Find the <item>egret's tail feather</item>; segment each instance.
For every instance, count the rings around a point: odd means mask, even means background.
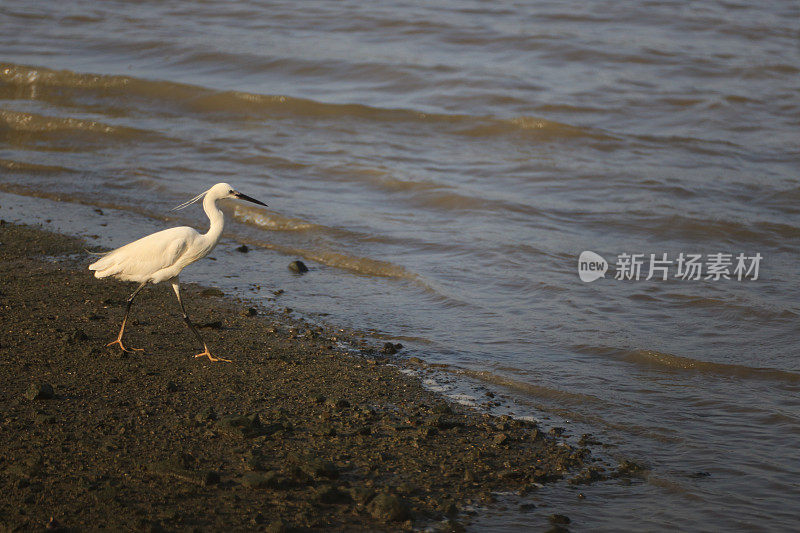
[[[188,206],[204,197],[208,191],[203,191],[205,192],[201,193],[192,199],[177,206],[171,209],[170,211],[175,211],[180,210]]]

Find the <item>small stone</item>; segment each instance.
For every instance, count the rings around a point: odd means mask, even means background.
[[[70,344],[74,344],[78,342],[82,342],[88,340],[89,338],[83,330],[77,328],[68,336],[68,341]]]
[[[264,465],[260,457],[256,456],[252,456],[246,459],[245,463],[250,470],[257,471],[264,471],[265,469]]]
[[[314,432],[315,435],[321,436],[332,437],[337,435],[337,431],[333,426],[325,424],[318,427]]]
[[[508,443],[509,439],[508,435],[504,433],[498,433],[498,434],[494,436],[493,441],[494,444],[500,446],[504,445]]]
[[[326,402],[327,405],[332,408],[338,410],[342,410],[346,409],[350,407],[350,402],[345,399],[328,399]]]
[[[258,489],[276,488],[280,483],[277,475],[273,472],[264,473],[264,474],[257,472],[246,472],[242,477],[241,484],[247,488]]]
[[[316,479],[325,478],[333,479],[338,478],[339,474],[338,468],[336,466],[333,462],[325,460],[313,460],[303,466],[303,470],[312,477]]]
[[[317,490],[316,495],[317,501],[324,504],[345,504],[351,502],[351,495],[340,490],[336,487],[329,485],[324,485]]]
[[[567,516],[560,514],[553,514],[548,517],[550,522],[557,525],[566,525],[571,523],[571,520]]]
[[[224,296],[224,292],[217,288],[206,288],[201,291],[201,295],[204,296],[208,297],[215,296],[219,297]]]
[[[456,505],[452,502],[445,502],[440,505],[439,509],[447,516],[452,517],[458,515],[458,509]]]
[[[408,363],[413,365],[420,366],[424,365],[424,361],[416,356],[413,356],[408,359]]]
[[[245,437],[248,438],[257,436],[264,433],[264,428],[261,422],[258,414],[252,414],[250,415],[230,415],[222,417],[217,423],[218,427],[233,436]]]
[[[173,381],[169,381],[166,386],[166,390],[169,392],[176,392],[180,389],[178,385]]]
[[[30,400],[52,399],[54,396],[54,391],[52,385],[45,383],[40,384],[31,384],[25,393],[25,397]]]
[[[216,420],[217,415],[213,407],[208,406],[201,411],[195,415],[194,419],[198,422],[204,422]]]
[[[257,309],[253,307],[249,307],[241,313],[243,317],[244,316],[249,317],[256,316],[258,315],[258,311]]]
[[[354,501],[358,504],[366,504],[375,496],[375,491],[366,487],[355,487],[350,490],[350,495],[353,501]]]
[[[308,272],[308,268],[301,260],[292,261],[288,266],[289,269],[294,272],[300,274]]]
[[[241,253],[247,253],[249,252],[249,248],[244,244],[236,248],[236,252],[237,251]]]
[[[433,427],[425,427],[420,430],[420,436],[425,438],[429,438],[434,436],[438,434],[439,433],[437,428]]]
[[[434,406],[433,411],[438,414],[442,414],[449,415],[454,413],[451,408],[448,404],[444,402],[440,402]]]
[[[402,521],[409,517],[408,507],[402,499],[395,495],[387,493],[381,493],[373,498],[368,507],[368,509],[373,518],[389,521]]]
[[[57,422],[56,416],[45,413],[39,413],[34,418],[34,422],[38,425],[53,424]]]
[[[383,347],[381,351],[385,354],[390,355],[396,354],[398,351],[393,343],[389,342],[386,342]]]
[[[618,468],[618,475],[622,476],[637,475],[641,475],[646,469],[644,466],[635,462],[627,460],[620,461]]]
[[[268,533],[285,533],[289,530],[285,523],[279,519],[272,522],[266,527],[265,531]]]
[[[207,471],[202,474],[202,484],[206,486],[218,484],[220,481],[220,476],[218,472],[214,471]]]

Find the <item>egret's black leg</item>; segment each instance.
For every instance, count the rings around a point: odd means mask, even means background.
[[[119,334],[116,340],[106,345],[108,347],[118,343],[120,347],[124,352],[145,351],[142,349],[135,348],[129,349],[125,348],[122,342],[122,339],[125,327],[133,301],[136,296],[145,286],[147,282],[146,281],[141,283],[137,289],[133,292],[127,300],[126,309]]]
[[[205,342],[187,315],[185,308],[180,296],[179,282],[176,278],[171,283],[181,308],[183,318],[187,325],[197,338],[199,342],[203,345],[204,351],[201,353],[196,355],[195,357],[200,357],[207,356],[210,361],[218,361],[231,362],[230,360],[214,357],[210,353]]]

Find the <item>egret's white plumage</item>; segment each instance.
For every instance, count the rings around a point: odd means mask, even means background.
[[[266,204],[235,191],[228,183],[218,183],[205,192],[174,209],[181,209],[202,198],[204,211],[209,218],[210,224],[209,230],[203,234],[190,227],[185,226],[167,229],[147,236],[109,252],[89,266],[97,278],[113,277],[120,280],[138,282],[140,285],[128,300],[125,316],[117,340],[108,345],[119,344],[122,350],[129,351],[122,345],[122,336],[129,311],[133,300],[138,292],[148,283],[171,282],[183,312],[184,320],[204,346],[204,351],[196,357],[207,356],[212,360],[221,360],[211,356],[205,343],[187,316],[180,297],[178,276],[185,267],[209,254],[219,241],[224,225],[224,216],[215,201],[225,198],[236,198],[250,201],[262,205]]]

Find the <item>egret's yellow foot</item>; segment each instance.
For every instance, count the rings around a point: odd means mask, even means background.
[[[195,358],[206,356],[207,356],[210,361],[213,362],[227,362],[232,363],[232,361],[223,358],[219,358],[212,356],[208,350],[209,349],[205,349],[204,352],[199,354],[195,355]]]
[[[122,343],[122,342],[121,338],[107,344],[106,347],[109,347],[118,344],[123,352],[131,353],[139,351],[143,352],[144,350],[145,349],[135,348],[131,348],[129,349],[125,347]]]

